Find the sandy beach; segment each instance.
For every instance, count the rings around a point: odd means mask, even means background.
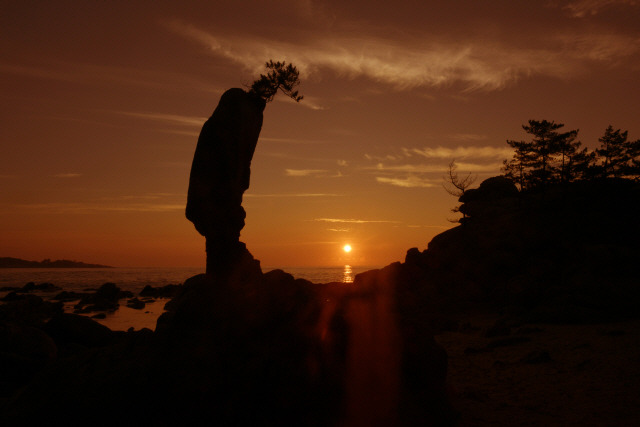
[[[598,324],[576,325],[529,324],[512,327],[509,335],[486,337],[495,324],[497,315],[479,314],[468,318],[458,332],[441,332],[435,338],[447,351],[449,359],[447,380],[453,403],[459,414],[459,426],[631,426],[640,423],[640,320]]]

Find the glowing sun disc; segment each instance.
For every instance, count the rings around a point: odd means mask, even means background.
[[[343,248],[344,252],[349,253],[352,249],[350,245],[349,244],[345,244]]]

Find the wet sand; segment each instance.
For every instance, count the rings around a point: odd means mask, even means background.
[[[513,328],[510,336],[485,337],[487,329],[493,325],[498,316],[475,315],[467,319],[468,324],[456,332],[442,332],[435,339],[445,347],[449,356],[448,385],[454,405],[459,414],[459,426],[625,426],[640,425],[640,320],[601,324],[577,325],[528,324]]]

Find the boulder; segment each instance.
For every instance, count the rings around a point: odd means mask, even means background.
[[[108,345],[113,342],[115,335],[108,327],[102,325],[87,317],[79,315],[66,313],[61,313],[51,318],[45,325],[44,330],[47,334],[53,338],[55,342],[64,344],[71,343],[80,344],[87,347],[100,347]]]
[[[88,295],[89,294],[84,293],[80,293],[71,291],[62,291],[54,296],[52,299],[55,300],[68,302],[69,301],[79,300],[84,297]]]
[[[484,180],[477,189],[471,189],[466,191],[459,199],[462,204],[459,209],[461,213],[463,213],[469,217],[485,217],[510,207],[514,204],[514,200],[519,194],[516,185],[509,179],[502,176],[496,176]]]
[[[132,298],[127,301],[126,306],[130,308],[139,310],[144,308],[146,304],[142,301],[137,298]]]
[[[119,300],[125,298],[132,298],[133,294],[129,291],[122,291],[118,286],[109,282],[104,284],[92,294],[84,294],[81,299],[74,307],[76,313],[88,313],[98,311],[105,311],[112,312],[117,310],[119,306]]]
[[[33,326],[40,326],[48,319],[58,313],[63,312],[63,304],[59,302],[52,302],[46,301],[36,295],[27,294],[23,295],[16,295],[4,304],[0,305],[0,321],[4,321]]]
[[[29,282],[23,286],[19,291],[25,293],[34,291],[47,292],[52,292],[56,291],[61,290],[61,288],[51,283],[46,282],[40,284],[36,284],[33,282]]]
[[[160,287],[154,287],[150,285],[146,285],[143,289],[138,295],[142,297],[159,298],[170,298],[174,297],[178,293],[182,286],[177,284],[170,284]]]
[[[56,355],[56,346],[53,340],[45,333],[41,329],[31,326],[12,323],[0,323],[0,352],[12,353],[22,357],[45,360],[54,358]]]
[[[0,298],[1,301],[9,302],[13,301],[17,301],[26,299],[26,296],[21,294],[16,291],[12,291],[5,295],[4,297]]]

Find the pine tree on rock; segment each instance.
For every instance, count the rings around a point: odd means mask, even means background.
[[[628,131],[621,132],[620,129],[614,130],[610,124],[605,131],[604,135],[598,140],[601,144],[599,148],[594,151],[601,160],[599,167],[601,171],[601,176],[605,178],[613,177],[615,178],[623,176],[628,170],[629,163],[632,161],[632,143],[628,141]]]
[[[274,97],[279,90],[297,102],[303,99],[303,96],[299,95],[297,90],[293,90],[300,84],[299,76],[299,72],[296,67],[283,61],[284,62],[270,60],[265,65],[268,71],[267,75],[261,74],[259,78],[251,85],[250,92],[258,95],[268,102],[272,101]]]

